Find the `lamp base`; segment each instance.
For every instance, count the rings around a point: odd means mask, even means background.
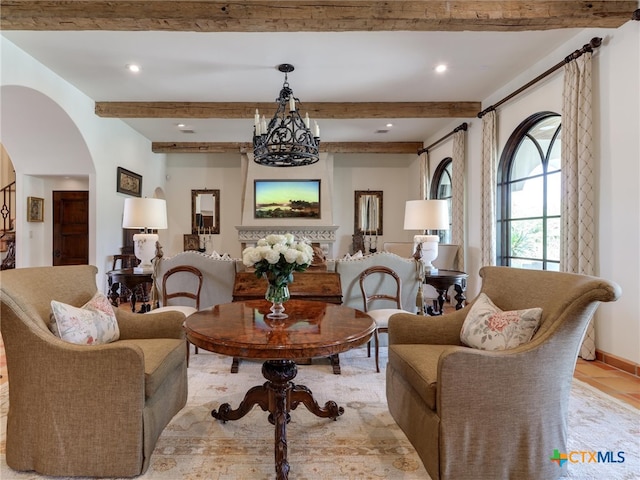
[[[415,235],[414,238],[415,253],[414,258],[422,263],[423,267],[423,271],[425,275],[433,275],[438,273],[438,269],[431,263],[438,257],[438,249],[439,237],[436,235]]]
[[[153,269],[152,260],[155,256],[156,252],[156,244],[159,238],[157,234],[143,233],[133,235],[134,247],[134,252],[136,256],[140,261],[140,264],[136,267],[134,267],[134,273],[152,273]]]

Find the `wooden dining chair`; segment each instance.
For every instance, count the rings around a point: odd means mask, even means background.
[[[379,333],[388,333],[388,327],[389,317],[394,314],[399,313],[412,313],[402,309],[402,302],[401,298],[402,286],[402,281],[398,274],[392,269],[388,267],[379,265],[367,268],[360,274],[359,283],[362,294],[364,305],[364,312],[374,319],[377,328],[374,331],[374,340],[376,371],[380,373],[379,362]],[[375,301],[382,301],[393,302],[396,308],[370,309],[370,304]],[[370,351],[371,341],[367,343],[368,356],[370,356]]]
[[[198,268],[187,265],[179,265],[170,269],[163,275],[161,296],[162,306],[147,313],[151,314],[166,311],[181,311],[187,317],[200,309],[200,295],[203,283],[203,277],[202,273]],[[189,364],[190,350],[190,345],[187,339],[186,343],[187,351],[187,368]],[[195,353],[198,354],[198,347],[195,345]],[[195,306],[184,305],[193,302]],[[176,299],[188,299],[184,302]]]

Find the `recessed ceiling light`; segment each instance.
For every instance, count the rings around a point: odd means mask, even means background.
[[[178,122],[177,127],[182,128],[186,126],[184,123],[179,123]]]
[[[444,64],[440,64],[435,67],[435,71],[438,73],[443,73],[447,70],[447,66]]]
[[[387,122],[386,127],[390,128],[394,126],[393,125],[392,123],[388,123]]]
[[[141,69],[139,65],[135,64],[127,64],[126,67],[129,71],[133,73],[137,73],[140,72]]]

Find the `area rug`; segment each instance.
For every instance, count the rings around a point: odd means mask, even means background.
[[[366,357],[366,349],[360,348],[341,355],[342,375],[334,375],[327,360],[315,359],[312,365],[299,365],[296,382],[309,386],[321,406],[328,400],[336,400],[346,411],[337,421],[315,417],[301,405],[293,412],[287,429],[291,480],[430,479],[419,458],[388,412],[385,399],[384,372],[375,373],[374,359]],[[148,472],[137,478],[147,480],[246,480],[275,478],[273,444],[274,428],[267,420],[267,413],[256,407],[242,419],[223,423],[212,418],[210,412],[226,401],[236,407],[249,387],[264,383],[259,362],[242,361],[239,374],[229,374],[231,358],[201,351],[198,355],[191,355],[189,371],[189,397],[187,405],[169,424],[159,439]],[[569,479],[636,479],[640,473],[640,412],[574,379],[570,409],[569,450],[583,451],[624,452],[624,463],[576,463],[569,466]],[[26,479],[48,478],[34,474],[14,472],[8,468],[4,459],[4,441],[7,406],[7,383],[0,386],[0,454],[0,479]],[[386,361],[386,348],[381,350],[381,367]]]

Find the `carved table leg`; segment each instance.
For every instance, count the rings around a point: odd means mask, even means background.
[[[109,297],[112,305],[117,307],[118,306],[118,302],[119,296],[118,288],[120,284],[109,279],[108,281],[109,285]]]
[[[454,284],[454,289],[456,293],[455,298],[457,302],[455,307],[457,311],[458,310],[463,308],[463,303],[466,299],[462,286],[458,284]]]
[[[238,373],[239,367],[240,359],[236,357],[233,357],[232,364],[231,368],[230,373]]]
[[[138,286],[134,287],[135,288],[130,289],[131,293],[130,300],[131,310],[134,314],[135,313],[136,303],[136,299],[138,288]]]
[[[337,375],[341,374],[341,370],[339,356],[338,354],[334,354],[329,357],[329,359],[333,369],[333,373]]]
[[[270,411],[269,422],[275,426],[275,441],[274,448],[276,476],[277,480],[287,480],[290,468],[287,458],[287,447],[286,426],[290,419],[290,410],[296,409],[301,402],[307,409],[318,417],[331,418],[335,420],[344,413],[344,409],[337,406],[336,402],[328,400],[322,408],[314,399],[312,393],[306,386],[296,385],[292,382],[297,373],[297,367],[295,362],[291,360],[270,360],[263,363],[262,374],[268,381],[261,386],[252,387],[247,393],[237,409],[232,409],[228,403],[221,405],[218,411],[212,410],[212,416],[224,422],[239,419],[246,415],[255,405],[259,405],[263,411]]]

